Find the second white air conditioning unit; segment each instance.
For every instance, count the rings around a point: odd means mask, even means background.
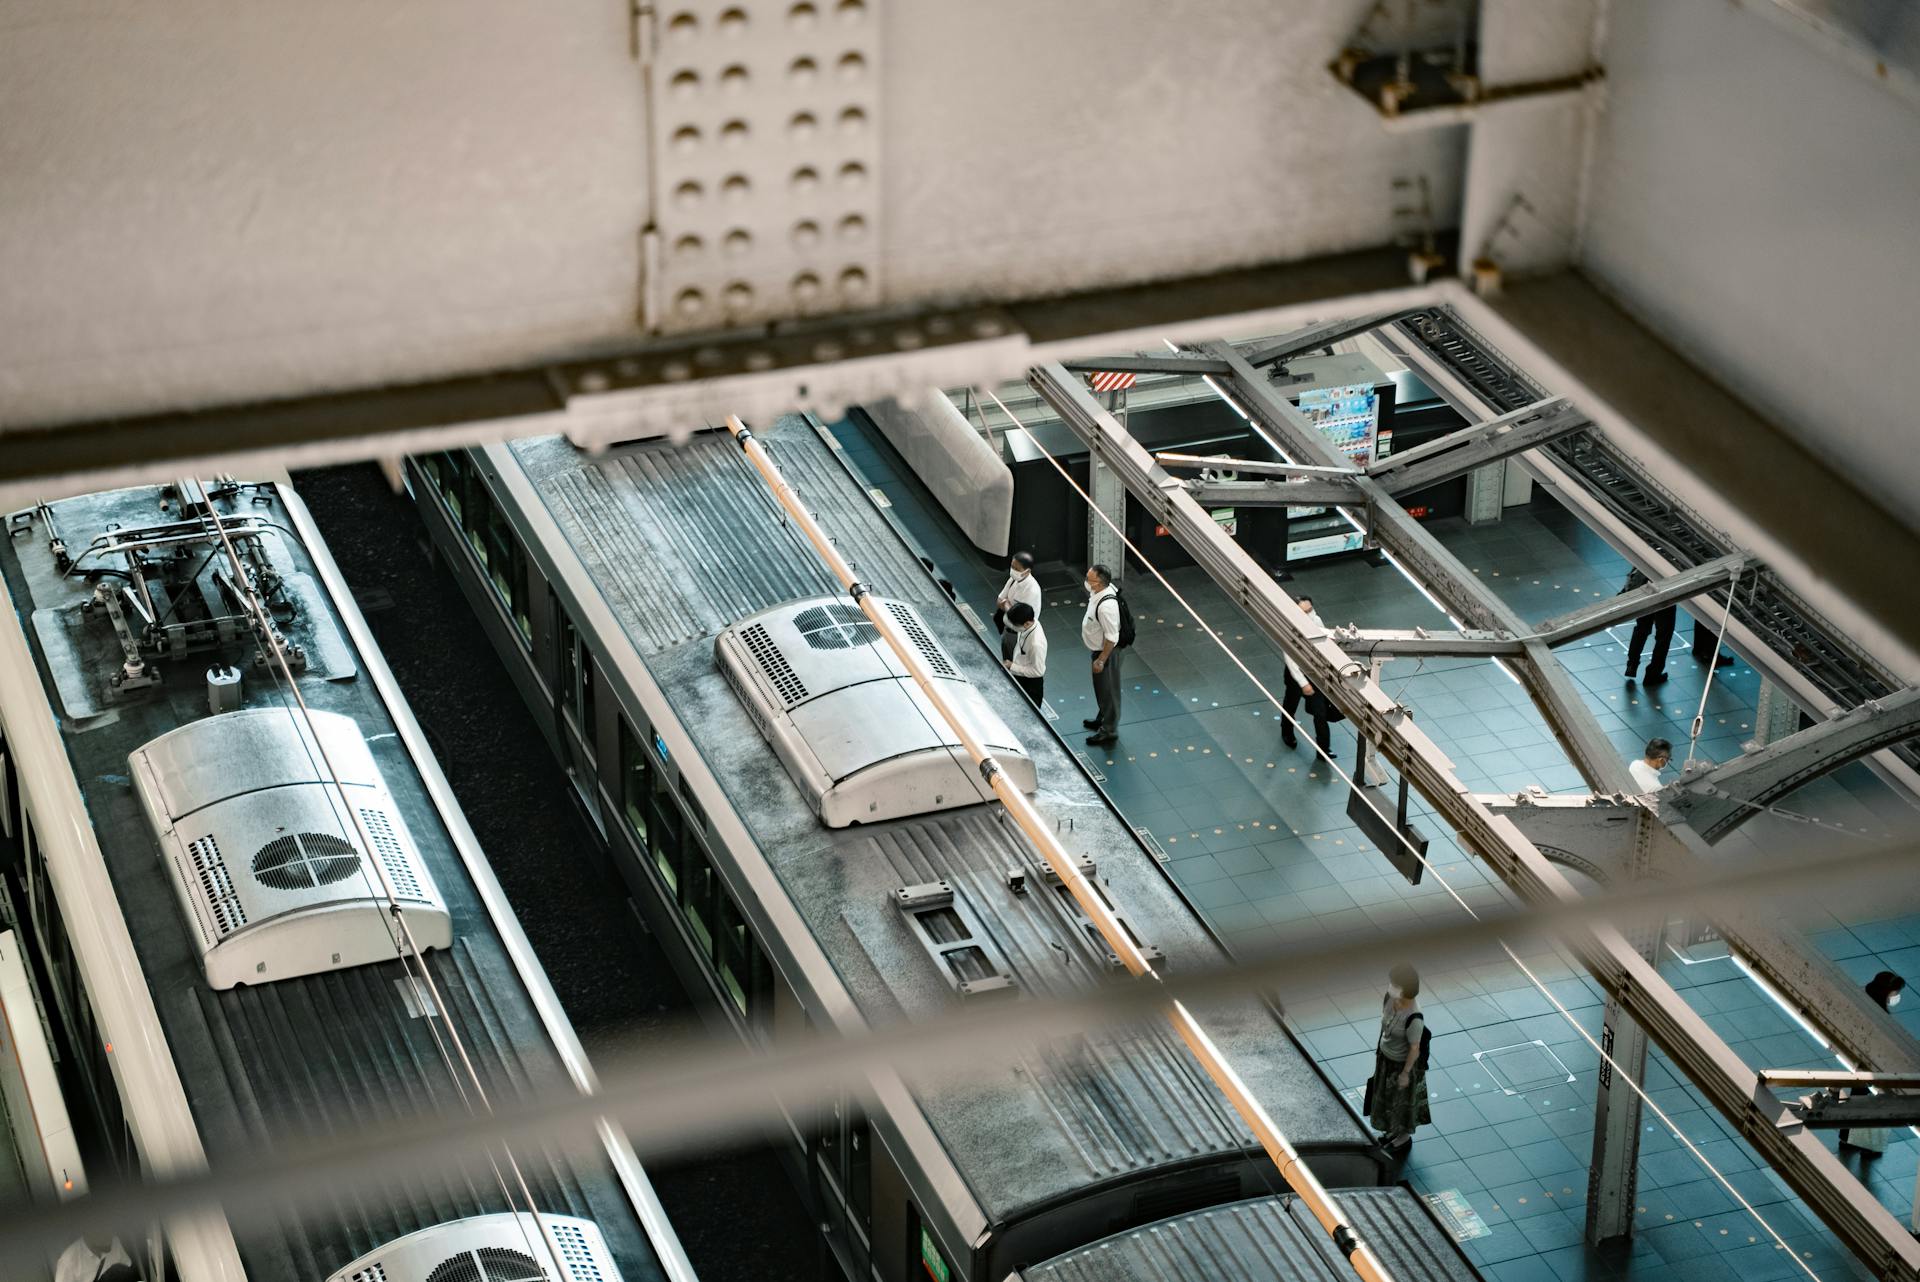
[[[317,711],[310,713],[317,735],[309,733],[301,713],[291,709],[252,709],[196,720],[144,744],[128,757],[134,784],[158,840],[182,909],[193,924],[207,980],[215,989],[268,982],[393,959],[399,950],[388,897],[403,910],[413,940],[422,950],[448,947],[452,937],[450,914],[357,725],[349,716]]]

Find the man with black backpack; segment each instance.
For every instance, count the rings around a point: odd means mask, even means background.
[[[1121,706],[1121,651],[1132,644],[1134,632],[1131,611],[1112,579],[1112,572],[1102,564],[1090,565],[1084,580],[1089,600],[1082,627],[1083,642],[1091,654],[1092,683],[1097,706],[1096,717],[1083,720],[1083,725],[1094,732],[1086,742],[1092,746],[1110,746],[1116,742]]]

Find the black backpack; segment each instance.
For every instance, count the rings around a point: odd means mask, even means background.
[[[1120,590],[1116,586],[1114,593],[1119,615],[1118,636],[1115,649],[1131,648],[1136,638],[1135,622],[1129,604]]]

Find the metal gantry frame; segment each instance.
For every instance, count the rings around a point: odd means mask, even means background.
[[[1095,462],[1110,468],[1220,587],[1423,795],[1475,853],[1529,904],[1577,899],[1579,893],[1511,818],[1496,814],[1464,787],[1445,754],[1316,619],[1300,612],[1267,572],[1226,534],[1190,493],[1094,401],[1084,382],[1056,363],[1030,369],[1027,380],[1088,446]],[[1920,1279],[1920,1243],[1862,1186],[1656,971],[1646,940],[1631,941],[1618,928],[1601,927],[1570,932],[1568,945],[1609,994],[1610,1060],[1625,1070],[1603,1087],[1589,1210],[1589,1236],[1612,1237],[1629,1229],[1639,1099],[1618,1080],[1641,1067],[1620,1031],[1644,1029],[1852,1251],[1883,1278]],[[1352,470],[1366,501],[1361,518],[1375,540],[1439,598],[1460,626],[1527,637],[1527,626],[1403,510],[1380,483]],[[1621,797],[1635,791],[1624,765],[1543,639],[1529,637],[1511,664],[1595,793]],[[1224,393],[1242,406],[1300,464],[1340,467],[1347,463],[1234,347],[1216,342],[1200,349],[1228,366]],[[1668,829],[1653,823],[1636,826],[1637,863],[1650,864]],[[1832,978],[1803,972],[1804,985],[1838,1000]],[[1912,1039],[1892,1025],[1910,1064]]]

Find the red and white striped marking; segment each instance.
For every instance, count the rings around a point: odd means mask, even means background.
[[[1105,393],[1129,389],[1135,385],[1136,375],[1131,372],[1111,372],[1104,371],[1091,374],[1089,378],[1091,390],[1097,393]]]

